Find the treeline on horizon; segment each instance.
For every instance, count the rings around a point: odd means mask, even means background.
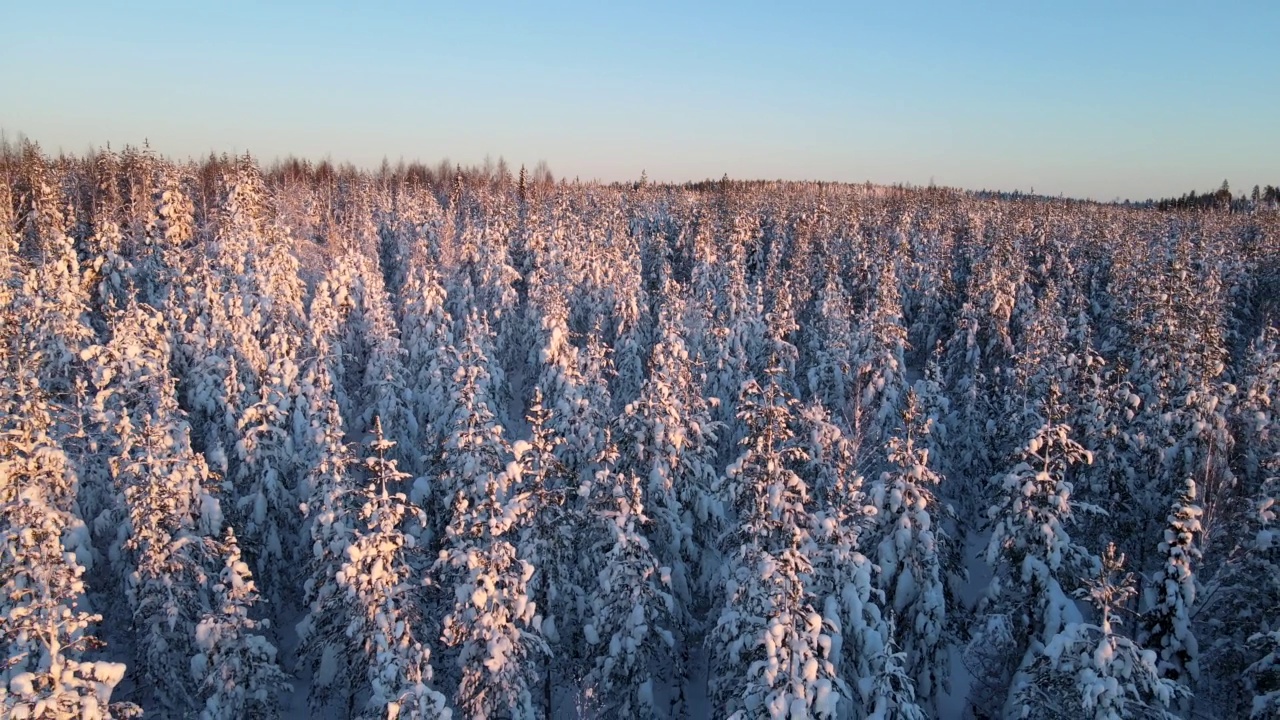
[[[1199,193],[1195,189],[1176,198],[1164,198],[1157,201],[1147,201],[1160,210],[1184,210],[1188,209],[1205,210],[1223,209],[1235,212],[1248,211],[1256,207],[1280,205],[1280,187],[1269,185],[1264,186],[1254,185],[1250,193],[1233,196],[1229,181],[1225,180],[1217,190]]]
[[[263,178],[272,183],[330,184],[371,175],[381,182],[420,188],[446,189],[460,181],[468,184],[548,186],[558,181],[546,160],[540,160],[531,168],[514,168],[501,156],[496,161],[487,155],[481,164],[463,165],[445,158],[434,164],[400,159],[394,163],[385,157],[375,171],[364,170],[352,163],[324,159],[316,160],[287,156],[262,165]],[[870,182],[858,183],[814,180],[798,182],[835,186],[855,184],[870,187],[887,187],[910,191],[971,193],[977,196],[1008,200],[1052,201],[1060,203],[1093,203],[1155,208],[1161,210],[1225,210],[1240,212],[1254,208],[1280,205],[1280,186],[1254,186],[1251,193],[1233,196],[1226,179],[1217,190],[1200,193],[1194,190],[1175,198],[1103,201],[1062,196],[1051,196],[1017,190],[970,189],[938,185],[916,186],[906,183],[877,186]],[[726,175],[718,180],[710,178],[665,184],[703,192],[722,190],[730,186],[765,186],[789,181],[762,179],[733,179]],[[228,154],[211,153],[202,159],[188,161],[198,168],[195,173],[207,187],[234,166],[239,158]],[[16,164],[26,141],[20,133],[14,140],[0,134],[0,166]],[[643,170],[639,180],[604,184],[636,187],[651,184]],[[145,145],[141,148],[124,147],[123,154],[139,151],[152,153]],[[581,183],[562,176],[558,182]],[[90,151],[85,159],[91,159],[95,151]]]

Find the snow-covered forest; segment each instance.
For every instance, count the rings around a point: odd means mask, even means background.
[[[630,718],[1280,718],[1280,218],[1276,209],[1170,211],[1036,198],[1004,199],[955,191],[809,183],[585,184],[498,174],[438,180],[390,171],[265,172],[248,156],[176,164],[139,148],[52,159],[30,143],[0,161],[0,713],[7,717]]]

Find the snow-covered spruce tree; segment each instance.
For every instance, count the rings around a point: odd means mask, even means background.
[[[702,395],[702,387],[676,322],[680,314],[673,308],[662,314],[660,341],[654,345],[649,372],[638,399],[627,405],[615,424],[620,454],[620,470],[646,478],[645,505],[652,523],[649,533],[655,554],[665,566],[671,568],[673,589],[684,613],[690,611],[696,589],[707,587],[712,573],[717,570],[714,536],[721,510],[711,491],[716,477],[714,462],[717,425],[710,417],[711,408]]]
[[[620,409],[638,397],[644,381],[644,362],[651,344],[651,323],[646,310],[648,303],[644,290],[640,285],[638,273],[624,274],[620,280],[613,310],[612,346],[616,372],[610,394]]]
[[[312,362],[324,362],[324,372],[332,383],[333,398],[345,423],[351,403],[347,396],[346,381],[347,370],[345,356],[352,351],[345,346],[344,328],[346,316],[350,311],[349,277],[339,274],[342,266],[339,265],[327,272],[324,278],[317,282],[308,307],[308,322],[307,333],[308,343],[314,355]],[[316,373],[319,369],[309,368],[309,372]]]
[[[983,695],[998,695],[998,688],[1009,681],[1016,666],[1030,662],[1045,644],[1058,634],[1066,624],[1082,620],[1068,593],[1071,580],[1092,563],[1088,551],[1069,536],[1068,528],[1076,511],[1096,509],[1072,500],[1072,484],[1066,477],[1072,465],[1092,460],[1087,451],[1070,437],[1071,428],[1063,423],[1066,411],[1061,404],[1056,386],[1051,386],[1040,408],[1041,425],[1019,451],[1016,464],[1007,472],[992,478],[994,502],[985,515],[992,529],[984,557],[993,570],[993,580],[984,603],[987,614],[1000,616],[1009,623],[1009,643],[1003,658],[994,658],[994,665],[970,668],[985,691],[971,701],[980,706],[1005,699]],[[991,644],[991,636],[975,642]]]
[[[745,430],[740,426],[736,417],[736,404],[741,387],[751,376],[751,368],[763,352],[765,328],[760,311],[757,293],[748,286],[741,260],[735,259],[727,270],[728,282],[719,301],[713,325],[706,336],[700,358],[704,365],[707,378],[705,394],[713,405],[713,418],[722,424],[722,431],[718,433],[718,449],[722,457],[732,457]]]
[[[405,351],[404,362],[407,388],[412,398],[412,410],[421,435],[421,443],[424,448],[438,446],[449,418],[443,410],[447,408],[451,378],[448,373],[452,363],[447,354],[453,347],[453,320],[446,309],[446,295],[435,268],[425,262],[407,269],[407,278],[400,292],[399,325],[401,332],[401,343]]]
[[[807,486],[794,469],[806,459],[795,438],[794,400],[781,387],[778,376],[785,371],[771,367],[767,388],[752,380],[744,385],[738,412],[748,428],[740,458],[731,465],[722,481],[724,495],[737,512],[739,527],[729,535],[727,551],[731,558],[723,605],[707,641],[712,653],[711,699],[718,715],[735,718],[836,717],[840,703],[850,695],[836,670],[831,627],[819,612],[818,601],[808,583],[813,570],[810,558],[815,552],[811,530],[814,526]]]
[[[296,339],[304,332],[306,323],[304,301],[308,288],[300,274],[300,263],[292,253],[297,240],[286,227],[273,223],[266,228],[259,250],[253,257],[252,288],[248,294],[256,300],[261,323],[259,337],[265,349],[270,346],[269,337],[282,333]],[[268,353],[270,360],[275,361],[279,356]]]
[[[850,395],[857,392],[853,385],[854,339],[854,309],[844,287],[840,276],[835,267],[829,267],[824,284],[818,295],[815,321],[805,326],[810,329],[807,349],[811,359],[807,372],[808,386],[811,396],[843,418],[852,427],[854,405],[850,405]]]
[[[876,568],[860,550],[873,529],[875,518],[870,514],[862,478],[854,466],[855,447],[831,421],[822,405],[814,403],[801,410],[798,438],[808,457],[801,474],[818,499],[812,532],[815,546],[810,584],[815,595],[823,600],[823,622],[831,628],[831,650],[839,675],[850,690],[854,717],[883,718],[924,718],[915,702],[915,680],[904,671],[905,656],[893,647],[893,625],[884,612],[884,593],[875,583]]]
[[[1271,476],[1251,503],[1247,522],[1240,530],[1244,554],[1224,576],[1221,588],[1210,588],[1206,594],[1217,593],[1226,607],[1218,609],[1215,604],[1202,605],[1197,612],[1213,611],[1213,617],[1234,617],[1243,620],[1235,633],[1223,632],[1217,640],[1214,654],[1203,665],[1224,657],[1232,661],[1239,657],[1247,666],[1242,675],[1243,682],[1235,690],[1237,697],[1246,700],[1256,717],[1269,717],[1261,708],[1270,708],[1273,713],[1280,704],[1280,632],[1276,631],[1280,592],[1280,503],[1280,454],[1276,454],[1267,465]],[[1238,638],[1247,632],[1245,647],[1235,644]]]
[[[368,446],[375,454],[365,460],[369,483],[360,495],[363,503],[358,514],[365,527],[346,550],[347,561],[335,576],[349,604],[347,634],[361,647],[363,664],[370,688],[363,715],[373,717],[447,718],[451,715],[443,695],[428,686],[433,677],[429,649],[414,637],[412,629],[422,623],[416,616],[420,603],[412,581],[410,555],[418,552],[413,535],[401,529],[410,514],[419,525],[426,521],[422,510],[408,503],[405,494],[388,492],[388,487],[398,487],[410,476],[399,471],[387,454],[393,445],[383,437],[380,419],[375,417],[373,425],[374,438]]]
[[[906,670],[907,656],[890,645],[885,648],[874,660],[875,674],[869,677],[870,691],[864,694],[869,697],[865,702],[866,720],[924,720],[927,716],[916,702],[914,681]]]
[[[303,592],[307,613],[295,628],[299,639],[298,668],[311,672],[310,706],[314,711],[353,696],[360,676],[355,638],[347,636],[348,615],[345,592],[336,577],[348,560],[347,550],[359,533],[359,504],[353,470],[355,460],[345,443],[336,401],[325,370],[315,375],[315,383],[303,382],[309,391],[303,419],[307,424],[301,429],[306,441],[300,444],[306,454],[309,470],[304,483],[306,501],[300,506],[306,519],[303,531],[308,544]],[[324,363],[316,362],[313,367],[324,368]]]
[[[1157,552],[1163,560],[1145,591],[1141,638],[1143,645],[1159,653],[1158,667],[1162,676],[1185,685],[1190,685],[1199,679],[1199,645],[1191,626],[1191,614],[1196,607],[1197,586],[1192,564],[1201,559],[1198,538],[1202,533],[1200,518],[1203,512],[1197,502],[1197,489],[1195,480],[1188,478],[1171,507]]]
[[[91,719],[132,716],[139,713],[135,705],[111,702],[112,691],[124,676],[125,666],[119,663],[87,661],[85,654],[99,644],[89,628],[102,618],[84,611],[83,567],[64,549],[61,538],[66,528],[66,515],[50,505],[39,478],[24,478],[30,458],[10,454],[0,464],[0,486],[8,497],[0,506],[0,620],[0,642],[5,647],[0,675],[0,712],[11,718],[50,718],[77,717]]]
[[[93,560],[79,541],[84,525],[75,514],[77,483],[70,461],[46,433],[51,419],[34,376],[20,368],[5,368],[0,394],[3,433],[0,437],[0,643],[5,649],[0,659],[0,709],[6,717],[78,717],[93,718],[129,716],[137,707],[110,702],[110,695],[125,673],[124,664],[88,661],[85,654],[102,644],[90,630],[102,617],[86,611],[83,562]],[[21,394],[11,402],[7,396],[17,391]]]
[[[221,179],[221,200],[209,249],[215,267],[229,278],[238,279],[246,277],[250,264],[264,233],[266,216],[265,204],[267,192],[261,174],[252,158],[247,154],[236,158]]]
[[[225,564],[223,554],[239,550],[217,541],[223,521],[218,501],[212,496],[211,477],[203,458],[192,450],[185,415],[178,406],[174,381],[168,370],[169,350],[160,316],[133,304],[112,322],[111,342],[85,351],[98,391],[94,399],[94,413],[110,441],[105,444],[116,500],[94,520],[95,529],[104,537],[112,564],[123,580],[124,612],[131,616],[138,683],[150,689],[155,703],[168,712],[189,712],[200,706],[206,691],[202,678],[193,675],[188,661],[198,650],[210,655],[233,651],[223,643],[251,642],[262,646],[264,639],[248,641],[235,634],[200,640],[197,625],[211,603],[211,577]],[[270,660],[263,659],[255,673],[270,677]],[[247,612],[253,598],[241,598]]]
[[[260,635],[266,623],[250,617],[250,611],[259,599],[249,568],[241,559],[238,543],[232,529],[228,527],[220,548],[224,563],[222,570],[210,582],[209,608],[195,628],[195,654],[191,659],[191,672],[200,684],[199,690],[205,701],[200,713],[202,720],[276,717],[278,697],[292,687],[278,665],[276,648]]]
[[[175,713],[195,706],[197,677],[185,677],[186,661],[193,653],[198,621],[210,564],[217,560],[217,549],[201,531],[199,514],[208,481],[208,469],[188,448],[182,454],[164,451],[175,444],[175,426],[155,423],[146,416],[125,439],[129,450],[112,457],[112,474],[124,501],[124,534],[119,565],[124,574],[124,597],[132,614],[138,670],[156,692],[155,702]]]
[[[18,289],[18,282],[21,275],[20,250],[13,205],[13,194],[11,185],[5,177],[0,176],[0,311],[9,312],[12,308]]]
[[[439,473],[432,494],[447,513],[440,554],[433,570],[443,587],[454,589],[446,599],[442,642],[456,653],[460,674],[454,704],[469,717],[532,718],[535,712],[532,690],[536,681],[536,666],[530,656],[547,650],[535,628],[536,603],[527,595],[535,567],[517,556],[518,530],[530,521],[530,496],[518,490],[519,464],[508,462],[513,454],[490,407],[488,361],[477,336],[488,329],[479,317],[470,318],[476,327],[467,334],[454,375],[454,410]]]
[[[530,656],[548,650],[540,636],[534,631],[536,604],[528,595],[528,584],[535,568],[518,557],[512,541],[517,524],[525,521],[524,498],[508,494],[511,484],[503,473],[488,474],[457,493],[453,517],[447,528],[440,557],[435,569],[445,584],[454,587],[452,609],[444,618],[442,641],[457,652],[460,674],[454,703],[470,717],[534,718],[536,714],[532,691],[535,681],[535,663]]]
[[[1071,622],[1034,653],[1016,678],[1005,716],[1030,720],[1125,720],[1132,718],[1155,720],[1172,720],[1178,716],[1169,711],[1170,705],[1186,695],[1185,687],[1161,676],[1156,666],[1156,655],[1115,630],[1120,621],[1117,615],[1134,596],[1132,573],[1122,575],[1124,558],[1111,543],[1103,553],[1100,574],[1086,581],[1079,593],[1093,604],[1099,616],[1099,624]]]
[[[604,448],[604,438],[609,422],[611,406],[607,383],[608,361],[607,350],[596,337],[589,341],[587,349],[580,350],[571,344],[567,322],[568,309],[559,289],[537,286],[532,291],[541,311],[541,343],[535,365],[538,369],[537,386],[550,413],[549,426],[560,440],[556,453],[573,483],[589,480],[594,470],[593,466]]]
[[[1242,456],[1238,462],[1241,469],[1240,476],[1246,496],[1256,496],[1270,475],[1268,463],[1280,456],[1280,329],[1267,327],[1250,343],[1240,383],[1240,400],[1232,407],[1236,427],[1237,445]]]
[[[256,336],[259,324],[256,318],[245,313],[245,300],[237,290],[224,291],[225,278],[218,275],[208,261],[200,260],[191,270],[190,275],[172,287],[183,296],[183,304],[164,310],[167,326],[173,333],[173,368],[182,381],[180,387],[184,407],[191,415],[196,442],[215,470],[230,480],[234,480],[241,457],[236,453],[240,435],[239,421],[249,407],[260,400],[260,378],[267,368],[267,361]]]
[[[467,273],[475,293],[473,308],[479,308],[484,314],[486,322],[494,331],[495,357],[507,362],[523,355],[525,348],[514,346],[513,338],[519,318],[515,312],[518,304],[516,285],[521,276],[509,263],[508,244],[513,217],[502,195],[497,195],[487,209],[483,224],[465,227],[459,249],[463,273]]]
[[[27,210],[21,224],[31,263],[25,267],[14,298],[17,315],[14,319],[23,330],[22,341],[33,351],[27,360],[32,363],[44,389],[56,396],[70,394],[80,371],[79,354],[95,340],[89,321],[88,294],[83,285],[82,273],[74,241],[68,232],[68,219],[60,208],[60,197],[47,170],[32,170]],[[38,168],[43,168],[43,163],[33,163]]]
[[[950,510],[939,501],[934,490],[943,480],[931,467],[928,452],[916,444],[928,431],[914,392],[908,391],[903,404],[900,434],[889,439],[887,458],[889,466],[871,486],[868,503],[876,509],[877,522],[864,547],[874,547],[873,559],[880,570],[876,584],[885,594],[885,606],[896,618],[893,634],[907,657],[906,668],[916,683],[917,698],[923,707],[934,706],[948,679],[947,650],[955,615],[948,587],[948,575],[963,572],[949,561],[955,551],[940,522]]]
[[[161,185],[154,195],[152,208],[155,219],[154,225],[146,228],[138,258],[135,262],[139,301],[164,310],[176,320],[184,303],[180,288],[184,283],[183,276],[189,265],[190,246],[194,238],[195,229],[194,206],[173,172],[166,172]]]
[[[989,438],[996,429],[992,416],[991,399],[987,394],[988,380],[984,367],[977,312],[967,303],[960,311],[955,330],[946,344],[941,360],[945,386],[950,394],[949,401],[950,411],[945,422],[951,432],[946,466],[953,474],[970,479],[972,485],[976,485],[979,479],[992,475],[993,458],[989,456]],[[973,503],[976,512],[982,492],[965,492],[962,497]]]
[[[582,383],[577,404],[570,408],[573,420],[563,419],[559,421],[573,430],[566,437],[565,445],[561,449],[561,458],[567,467],[589,467],[589,461],[598,459],[610,443],[608,429],[612,420],[612,398],[609,387],[609,380],[615,373],[611,352],[600,336],[600,327],[591,331],[582,350],[578,354],[578,374]]]
[[[297,484],[301,471],[291,435],[287,409],[288,397],[279,391],[262,385],[260,400],[245,409],[238,421],[239,438],[233,450],[235,459],[233,483],[236,505],[233,515],[249,544],[255,570],[254,574],[273,600],[279,601],[291,572],[294,550],[298,544]]]
[[[851,426],[857,430],[866,448],[882,442],[890,435],[899,418],[899,407],[906,388],[905,359],[907,331],[902,322],[901,298],[898,277],[892,260],[884,261],[877,272],[875,291],[867,308],[860,314],[852,342],[850,385],[856,394],[855,407],[851,409]]]
[[[418,478],[414,484],[412,498],[416,504],[432,503],[435,537],[443,537],[443,528],[449,522],[457,493],[482,476],[502,474],[509,459],[510,448],[496,411],[495,384],[487,326],[478,315],[472,314],[467,320],[460,348],[449,353],[452,364],[447,370],[450,383],[447,422],[444,426],[438,457],[432,458],[435,472]]]
[[[1010,368],[1004,368],[1001,379],[1006,386],[1000,394],[1001,405],[993,409],[998,419],[998,427],[992,438],[994,457],[1004,457],[1008,453],[1017,453],[1028,436],[1036,431],[1042,421],[1036,405],[1052,392],[1074,398],[1072,378],[1075,371],[1075,358],[1068,354],[1068,325],[1056,285],[1051,285],[1031,310],[1026,311]]]
[[[793,395],[799,392],[795,386],[796,366],[800,355],[793,341],[799,328],[796,307],[799,301],[794,294],[794,290],[788,282],[779,282],[773,289],[772,302],[764,315],[765,335],[763,353],[755,359],[753,370],[758,376],[775,367],[783,372],[775,378]]]
[[[585,596],[587,615],[583,631],[592,662],[584,684],[596,692],[602,715],[619,718],[656,716],[659,712],[655,704],[656,685],[662,679],[678,681],[684,674],[680,662],[669,662],[676,647],[675,629],[676,603],[669,590],[669,576],[664,573],[641,530],[646,521],[643,504],[643,483],[637,475],[620,473],[606,466],[598,472],[590,497],[591,516],[595,522],[587,552],[599,569]]]
[[[587,654],[581,639],[585,604],[584,582],[589,575],[587,555],[581,552],[591,527],[586,503],[591,484],[577,484],[556,454],[565,440],[552,429],[552,414],[544,405],[540,389],[535,387],[526,417],[530,430],[529,439],[513,442],[514,465],[508,467],[508,474],[518,470],[519,493],[528,497],[531,519],[519,528],[518,557],[535,568],[527,588],[538,609],[541,620],[538,628],[551,649],[544,659],[545,671],[542,678],[545,708],[554,707],[556,691],[586,676]]]
[[[947,464],[948,456],[947,449],[950,432],[947,421],[950,415],[950,402],[943,385],[940,367],[937,360],[941,350],[940,345],[926,360],[922,377],[915,381],[910,389],[915,396],[924,425],[929,430],[925,437],[919,439],[920,444],[928,451],[931,464],[944,478],[951,470]]]
[[[1133,415],[1126,413],[1122,427],[1127,453],[1126,464],[1133,469],[1122,516],[1128,532],[1119,541],[1145,570],[1162,561],[1154,553],[1158,545],[1142,531],[1162,524],[1170,498],[1180,491],[1187,476],[1197,481],[1202,507],[1212,510],[1227,502],[1237,483],[1227,462],[1233,443],[1225,416],[1234,388],[1222,382],[1227,354],[1222,317],[1225,294],[1213,264],[1197,256],[1190,231],[1143,247],[1144,256],[1129,271],[1143,276],[1120,296],[1126,299],[1125,319],[1130,328],[1124,347],[1127,372],[1124,378]]]
[[[1246,669],[1244,680],[1247,688],[1252,695],[1249,711],[1250,720],[1267,720],[1280,715],[1280,630],[1273,630],[1269,632],[1257,633],[1250,638],[1250,644],[1261,651],[1261,657]]]
[[[385,485],[402,483],[404,476],[385,455],[387,441],[376,433],[370,447],[376,454],[365,460],[370,483],[358,490],[351,474],[352,459],[332,421],[321,434],[320,462],[313,468],[308,484],[312,489],[312,502],[306,506],[312,547],[306,591],[310,611],[297,628],[301,643],[300,661],[312,674],[310,705],[316,711],[345,700],[348,716],[359,709],[363,717],[449,717],[443,696],[429,687],[432,676],[429,649],[414,637],[414,627],[421,627],[421,602],[411,580],[415,555],[422,552],[405,518],[421,524],[424,515],[401,494],[388,492]]]
[[[359,416],[361,426],[368,432],[375,417],[383,419],[386,435],[402,449],[394,454],[399,464],[412,473],[419,472],[419,456],[415,449],[419,447],[420,434],[404,363],[407,354],[401,344],[392,307],[383,284],[381,274],[372,262],[361,266],[362,305],[361,310],[362,331],[369,351],[362,378],[362,410]]]
[[[417,414],[410,404],[409,380],[404,363],[407,354],[401,344],[392,307],[383,283],[382,274],[373,259],[351,246],[334,262],[317,290],[312,305],[312,330],[335,350],[330,357],[332,374],[340,391],[338,398],[348,433],[360,438],[371,431],[373,416],[383,417],[388,437],[397,443],[396,460],[408,470],[418,471],[419,457],[415,450],[419,445]]]
[[[92,232],[86,241],[87,256],[84,275],[91,304],[96,311],[93,315],[93,324],[100,333],[104,331],[106,314],[123,309],[135,292],[135,271],[125,244],[125,239],[121,225],[124,213],[115,174],[114,154],[108,151],[99,155],[97,169],[99,186],[94,193]]]
[[[1280,540],[1280,434],[1276,416],[1280,403],[1280,354],[1276,353],[1275,331],[1268,330],[1252,344],[1241,390],[1241,399],[1235,406],[1239,455],[1236,459],[1242,484],[1239,501],[1225,531],[1218,531],[1216,546],[1208,547],[1205,559],[1197,563],[1208,575],[1197,585],[1196,632],[1200,634],[1202,678],[1197,694],[1200,698],[1215,690],[1222,696],[1204,699],[1241,716],[1271,717],[1280,707],[1280,633],[1275,632],[1280,623]],[[1205,681],[1216,677],[1239,678],[1238,682],[1214,684]],[[1205,533],[1197,539],[1204,545]]]

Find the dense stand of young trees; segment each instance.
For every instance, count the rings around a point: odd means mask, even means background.
[[[440,717],[1028,718],[1253,717],[1280,716],[1280,327],[1280,218],[1261,202],[1242,212],[1189,212],[864,186],[723,182],[692,186],[553,184],[547,174],[319,171],[295,162],[265,176],[248,156],[177,165],[138,149],[50,159],[28,144],[0,160],[0,699],[5,717],[195,716]]]

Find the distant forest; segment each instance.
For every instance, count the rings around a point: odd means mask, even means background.
[[[1185,209],[1210,209],[1221,208],[1236,211],[1247,211],[1259,205],[1280,205],[1280,188],[1269,184],[1265,186],[1254,185],[1251,192],[1247,195],[1233,196],[1229,182],[1225,179],[1221,186],[1215,191],[1200,193],[1194,190],[1175,198],[1164,198],[1154,202],[1158,210]]]

